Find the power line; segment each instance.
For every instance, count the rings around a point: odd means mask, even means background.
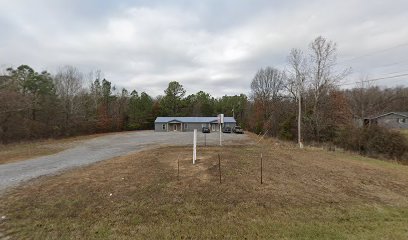
[[[336,84],[336,86],[341,86],[354,85],[354,84],[370,82],[382,80],[387,79],[397,78],[399,77],[408,76],[408,73],[404,73],[406,74],[402,74],[386,77],[384,77],[369,79],[357,82],[351,83],[340,84]]]
[[[402,64],[408,62],[408,60],[405,61],[397,62],[396,62],[388,64],[372,67],[370,67],[371,71],[373,69],[390,68],[394,66],[397,66]],[[363,73],[366,72],[361,70],[359,71],[354,71],[357,69],[353,68],[352,67],[353,71],[354,72],[359,73]],[[407,67],[407,65],[401,65],[403,66],[398,66],[401,67]]]
[[[408,73],[406,73],[408,70],[403,70],[405,71],[399,71],[387,73],[383,73],[380,75],[384,75],[399,74],[408,74]],[[343,85],[350,85],[355,84],[353,83],[346,83]],[[355,83],[359,83],[367,81],[367,80],[362,80],[364,81],[356,82]],[[389,78],[385,76],[383,77],[380,78]],[[339,84],[339,86],[342,86],[342,84]],[[371,80],[369,79],[368,79],[369,82]],[[375,79],[377,79],[376,77]]]
[[[387,73],[384,73],[384,75],[398,74],[403,74],[404,72],[404,75],[407,70],[403,70],[405,71],[399,71]]]
[[[378,76],[378,74],[381,75],[388,75],[399,74],[403,74],[407,73],[408,70],[404,70],[400,71],[397,71],[385,73],[377,73]]]
[[[354,61],[361,58],[367,57],[378,54],[378,53],[387,52],[387,51],[402,47],[407,46],[408,46],[408,43],[403,43],[405,44],[402,44],[392,47],[377,51],[376,51],[369,53],[363,55],[357,56],[353,58],[339,62],[338,64],[342,64],[348,62]]]
[[[400,64],[408,62],[408,59],[405,59],[405,60],[398,62],[396,62],[388,64],[382,65],[375,67],[373,68],[384,68],[391,67],[396,65],[400,65]]]

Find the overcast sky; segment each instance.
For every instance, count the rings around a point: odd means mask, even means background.
[[[73,65],[85,72],[98,69],[102,70],[105,77],[119,87],[125,87],[129,90],[145,91],[154,96],[162,93],[169,81],[178,80],[191,94],[203,89],[215,96],[230,95],[249,92],[249,83],[259,67],[272,66],[283,69],[287,64],[287,56],[291,48],[301,48],[306,50],[311,40],[320,35],[338,43],[338,60],[342,67],[352,67],[354,73],[346,79],[346,83],[357,81],[360,77],[367,74],[372,78],[408,73],[408,0],[344,0],[338,1],[316,0],[303,1],[243,0],[212,0],[190,1],[185,0],[163,1],[145,0],[133,1],[73,0],[20,0],[0,0],[0,67],[4,69],[10,66],[16,67],[26,63],[38,71],[45,70],[55,73],[60,66]],[[407,77],[381,80],[374,83],[388,86],[408,84]]]

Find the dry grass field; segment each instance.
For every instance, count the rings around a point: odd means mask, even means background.
[[[56,176],[43,177],[8,192],[0,198],[0,214],[5,217],[0,220],[0,232],[4,238],[17,239],[236,239],[408,239],[408,167],[340,152],[329,152],[315,148],[297,149],[294,145],[270,139],[257,144],[232,146],[199,148],[197,165],[191,165],[191,148],[181,147],[168,147],[142,152],[129,156],[116,158],[86,167],[69,171]],[[264,154],[263,185],[260,184],[260,153]],[[222,184],[219,184],[218,153],[221,157]],[[180,158],[180,173],[177,179],[177,162]]]

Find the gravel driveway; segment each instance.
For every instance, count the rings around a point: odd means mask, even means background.
[[[129,132],[121,133],[99,137],[89,140],[82,141],[74,147],[53,155],[46,156],[18,162],[0,165],[0,192],[9,187],[15,186],[24,181],[41,176],[58,173],[60,171],[75,167],[81,166],[139,151],[152,147],[156,147],[166,145],[192,145],[193,132],[170,132],[158,133],[151,131],[137,131],[135,132]],[[204,140],[209,145],[215,145],[219,144],[219,133],[203,134],[200,132],[198,135],[198,145],[204,145]],[[250,139],[246,135],[228,134],[223,134],[224,145],[242,142]]]

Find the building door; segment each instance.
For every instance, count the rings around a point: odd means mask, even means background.
[[[174,124],[173,127],[173,131],[177,131],[177,124]]]
[[[216,124],[211,124],[211,129],[212,127],[211,131],[214,131],[212,132],[216,131]]]

